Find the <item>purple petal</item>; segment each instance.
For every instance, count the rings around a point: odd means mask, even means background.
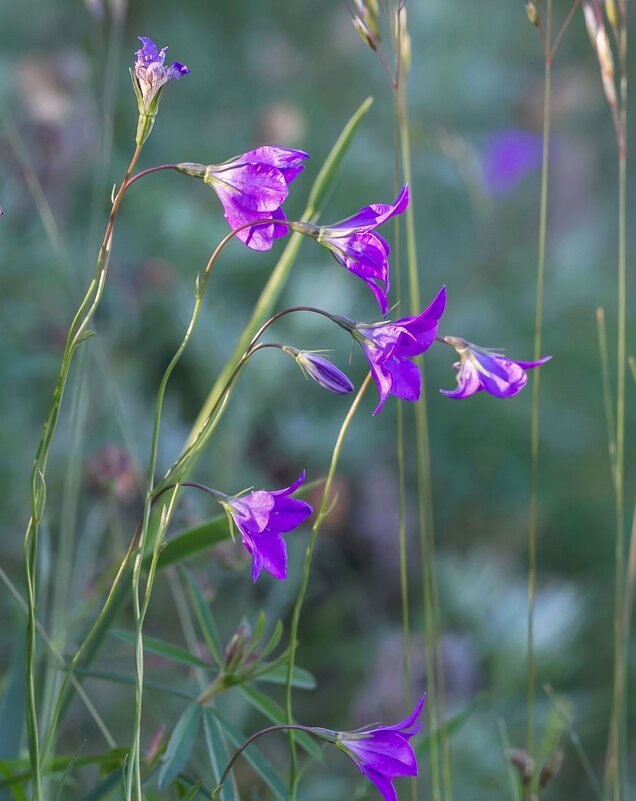
[[[516,364],[525,369],[531,369],[544,364],[551,360],[553,356],[547,356],[542,358],[537,361],[531,362],[527,362],[516,360],[514,360]]]
[[[157,47],[153,41],[150,38],[142,36],[138,36],[138,38],[142,43],[142,48],[136,52],[139,61],[143,62],[144,65],[148,65],[153,62],[159,61],[164,62],[166,48],[159,52]]]
[[[253,557],[252,578],[255,583],[263,568],[276,578],[283,581],[287,576],[287,552],[285,542],[280,535],[270,532],[255,534],[250,537],[243,537],[244,545]]]
[[[270,514],[268,529],[280,532],[287,532],[302,524],[313,512],[312,507],[304,501],[281,495],[276,496],[272,494],[275,502],[274,506]]]
[[[476,351],[471,351],[485,371],[479,373],[479,380],[485,390],[496,397],[512,397],[522,390],[527,382],[527,376],[523,368],[516,363],[503,357]]]
[[[231,508],[231,512],[237,524],[241,530],[251,533],[263,531],[267,527],[271,512],[275,505],[275,501],[271,493],[263,490],[251,492],[242,497],[230,499],[227,503]]]
[[[441,393],[452,399],[462,399],[470,396],[482,390],[478,372],[476,366],[467,360],[455,365],[459,371],[457,377],[457,389],[450,391],[440,390]]]
[[[396,732],[388,730],[380,730],[364,738],[347,740],[343,738],[343,743],[363,762],[366,767],[387,777],[410,776],[417,775],[417,761],[412,748],[406,739]]]
[[[391,726],[383,727],[382,728],[389,731],[402,731],[403,735],[410,736],[417,732],[408,733],[408,730],[413,728],[418,721],[426,700],[426,692],[421,697],[411,714],[403,720]],[[421,726],[417,727],[418,732]]]
[[[287,198],[288,194],[287,184],[281,171],[275,167],[261,163],[233,163],[228,166],[219,168],[210,172],[214,179],[212,185],[225,209],[228,204],[239,204],[241,208],[251,211],[262,212],[271,212],[277,210]]]
[[[372,277],[386,282],[388,278],[388,257],[390,250],[385,240],[379,235],[373,232],[356,232],[340,237],[324,237],[324,241],[334,246],[334,254],[339,262],[349,270],[360,277]]]
[[[281,171],[287,183],[291,183],[304,168],[303,161],[309,158],[308,154],[302,151],[288,148],[273,146],[262,146],[247,152],[239,158],[241,162],[254,161],[272,165]]]
[[[177,80],[184,75],[190,74],[189,68],[185,65],[175,61],[166,71],[169,76]]]
[[[258,251],[267,251],[271,249],[274,239],[286,235],[289,226],[281,224],[266,223],[245,228],[235,235],[239,240],[252,249]],[[271,212],[258,212],[246,209],[235,202],[229,202],[224,207],[225,211],[224,215],[231,228],[235,229],[248,222],[253,222],[257,223],[259,219],[278,219],[282,221],[287,220],[281,208]]]
[[[382,224],[395,215],[403,212],[409,204],[409,189],[407,184],[401,190],[394,204],[390,205],[384,204],[372,204],[366,207],[361,208],[356,214],[329,227],[334,230],[343,229],[356,229],[361,232],[370,230]]]
[[[382,368],[390,374],[392,380],[390,393],[395,396],[404,400],[412,402],[416,402],[419,398],[421,393],[421,377],[419,367],[413,362],[409,360],[395,358],[382,364]]]
[[[375,784],[383,797],[384,801],[398,801],[397,793],[390,780],[381,774],[367,768],[363,765],[356,762],[357,765],[362,774]]]
[[[292,494],[304,483],[306,475],[306,471],[303,469],[301,473],[297,479],[288,487],[280,490],[274,491],[271,494],[275,496],[280,496],[282,495],[287,496]]]

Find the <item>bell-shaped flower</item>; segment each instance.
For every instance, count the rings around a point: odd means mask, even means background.
[[[137,57],[134,67],[134,74],[143,104],[143,111],[149,111],[154,101],[158,100],[158,95],[163,86],[171,79],[178,79],[191,71],[184,65],[175,61],[169,66],[165,65],[167,46],[159,50],[153,41],[147,37],[140,36],[139,39],[142,43],[142,48],[135,52]]]
[[[362,773],[375,784],[385,801],[397,801],[397,794],[393,784],[395,777],[416,776],[418,772],[417,760],[409,739],[420,731],[421,724],[418,720],[427,696],[423,695],[410,715],[404,720],[392,726],[381,726],[353,732],[334,732],[322,729],[311,729],[315,733],[333,743],[350,757]]]
[[[201,176],[216,192],[223,206],[226,219],[233,230],[247,223],[268,220],[262,225],[251,226],[237,233],[237,238],[253,250],[264,251],[271,249],[274,239],[285,235],[288,231],[282,206],[288,195],[288,185],[303,170],[303,161],[310,157],[302,151],[272,146],[262,146],[222,164],[207,166]],[[282,221],[274,224],[273,219]]]
[[[278,579],[285,579],[287,575],[287,556],[286,545],[281,535],[292,530],[304,522],[312,514],[313,508],[304,501],[290,497],[305,480],[304,470],[297,480],[289,487],[273,492],[264,490],[252,491],[244,495],[226,498],[220,502],[241,533],[243,545],[252,556],[252,576],[254,583],[258,578],[263,568]]]
[[[436,339],[439,320],[444,312],[446,301],[446,292],[443,286],[433,301],[419,316],[402,318],[393,322],[389,321],[373,324],[354,323],[349,325],[338,318],[342,327],[347,328],[363,349],[370,365],[372,376],[378,388],[380,396],[380,402],[373,414],[378,414],[390,394],[407,401],[418,401],[421,391],[421,382],[420,369],[412,359],[426,351]]]
[[[459,338],[446,336],[441,339],[456,349],[460,360],[453,365],[457,371],[457,388],[451,391],[439,390],[446,396],[455,399],[463,399],[483,390],[498,398],[512,397],[520,392],[527,383],[527,375],[525,371],[540,366],[548,361],[553,357],[547,356],[533,362],[512,360],[495,351],[481,348]]]
[[[388,257],[391,249],[385,239],[374,230],[397,214],[404,212],[409,202],[409,193],[408,186],[404,186],[393,204],[372,204],[359,210],[355,215],[329,226],[318,226],[303,222],[292,224],[294,230],[314,238],[321,244],[328,248],[337,261],[347,269],[364,280],[375,295],[383,314],[387,313],[388,305],[387,296],[390,288],[389,267]]]

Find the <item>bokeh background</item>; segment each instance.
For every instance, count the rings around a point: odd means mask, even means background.
[[[90,277],[106,217],[111,186],[124,171],[132,149],[137,111],[127,72],[140,34],[150,36],[193,71],[168,89],[141,165],[178,161],[219,162],[265,142],[301,148],[312,154],[285,207],[290,218],[301,213],[312,180],[347,119],[368,94],[376,100],[346,159],[322,220],[336,221],[369,202],[388,202],[394,197],[392,95],[384,70],[355,33],[344,0],[216,0],[212,3],[108,0],[26,0],[0,6],[1,277],[0,310],[2,570],[22,591],[21,550],[28,505],[28,474],[71,317]],[[554,686],[597,775],[602,772],[610,701],[614,521],[594,309],[605,306],[611,349],[615,322],[616,202],[615,137],[580,12],[555,59],[544,343],[554,361],[542,371],[539,578],[537,614],[538,724],[555,717],[541,683]],[[441,330],[528,360],[533,348],[543,77],[543,49],[520,0],[457,4],[430,0],[409,5],[412,52],[411,103],[415,209],[422,290],[428,300],[445,284],[450,298]],[[195,276],[227,229],[219,202],[204,184],[167,171],[145,179],[127,194],[118,222],[108,288],[95,325],[97,335],[77,359],[51,462],[40,617],[67,651],[93,615],[105,572],[123,552],[138,517],[157,385],[190,316]],[[484,395],[453,403],[436,390],[454,386],[453,353],[440,344],[427,354],[426,367],[444,669],[450,716],[472,709],[452,738],[454,797],[475,800],[512,797],[501,733],[503,724],[512,743],[523,742],[525,719],[526,540],[528,527],[530,390],[507,402]],[[298,717],[310,724],[351,729],[375,720],[401,720],[406,708],[402,671],[394,401],[376,419],[374,387],[349,432],[338,477],[338,503],[320,537],[301,632],[298,662],[316,675],[317,689],[296,694]],[[283,487],[305,466],[311,478],[324,475],[347,403],[304,381],[291,360],[269,350],[251,365],[195,478],[230,493],[247,486]],[[211,280],[200,325],[169,389],[162,429],[160,468],[171,464],[216,376],[231,352],[283,244],[262,255],[231,244]],[[308,536],[306,529],[289,537],[290,579],[280,585],[265,574],[254,588],[240,546],[220,546],[189,565],[208,594],[224,640],[261,608],[288,623]],[[279,306],[309,303],[356,318],[373,319],[378,312],[369,292],[321,249],[305,242]],[[25,754],[19,669],[25,616],[4,584],[0,590],[0,659],[4,667],[0,759]],[[407,449],[413,693],[426,689],[414,451]],[[366,367],[345,336],[319,319],[298,317],[281,326],[279,338],[305,348],[333,348],[333,358],[360,385]],[[303,799],[376,798],[343,756],[330,752],[326,766],[308,771]],[[176,574],[161,578],[151,608],[146,631],[183,645]],[[130,739],[130,688],[88,680],[86,688],[123,746]],[[596,797],[566,733],[563,771],[545,797],[591,799]],[[77,702],[63,731],[60,751],[94,753],[104,742]],[[182,707],[177,700],[148,691],[144,747],[162,724],[169,732]],[[113,638],[100,656],[100,669],[132,674],[132,648]],[[214,513],[205,497],[184,495],[174,532]],[[239,699],[228,696],[225,709],[245,732],[263,724]],[[149,657],[149,673],[165,682],[193,681],[187,670]],[[68,797],[85,798],[97,775],[80,770]],[[245,797],[267,798],[267,791],[244,769]],[[286,757],[284,737],[264,748],[283,769]],[[191,773],[206,776],[205,756],[195,749]],[[627,500],[634,501],[629,421]],[[555,12],[561,20],[571,4],[558,1]],[[422,798],[430,794],[424,761]],[[629,380],[628,419],[635,393]]]

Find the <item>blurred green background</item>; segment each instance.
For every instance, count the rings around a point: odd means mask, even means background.
[[[170,46],[169,56],[187,63],[193,74],[168,88],[140,166],[179,161],[218,162],[263,143],[303,148],[312,156],[285,204],[289,218],[299,215],[319,167],[348,118],[368,94],[376,100],[347,157],[322,220],[335,221],[370,203],[394,198],[392,96],[385,73],[354,31],[344,0],[217,0],[213,2],[24,0],[0,5],[1,196],[0,376],[2,391],[0,474],[3,529],[0,557],[3,570],[22,591],[21,550],[28,505],[28,475],[71,317],[92,273],[113,183],[122,175],[132,150],[137,111],[127,72],[141,33]],[[598,775],[602,771],[609,713],[613,590],[613,507],[594,309],[605,306],[611,353],[615,328],[616,194],[615,138],[596,63],[578,12],[555,61],[544,350],[555,358],[543,371],[537,626],[538,724],[543,726],[552,708],[540,685],[548,681],[560,695]],[[503,132],[541,133],[544,54],[520,0],[456,4],[432,0],[408,5],[412,45],[411,105],[415,211],[422,291],[427,303],[444,283],[450,300],[440,330],[523,359],[532,358],[540,175],[534,165],[494,192],[487,168]],[[40,618],[48,626],[56,602],[66,622],[56,635],[67,652],[94,613],[104,573],[124,550],[137,521],[157,385],[190,316],[195,276],[227,229],[217,197],[204,184],[167,172],[147,177],[127,193],[117,225],[107,293],[95,323],[97,335],[77,359],[50,466]],[[481,699],[452,741],[454,797],[474,801],[512,797],[499,727],[504,720],[512,742],[522,744],[524,733],[526,585],[531,390],[505,402],[484,394],[456,403],[436,391],[454,386],[453,353],[440,344],[426,355],[444,671],[450,715]],[[339,502],[320,537],[302,626],[298,662],[316,675],[317,690],[297,693],[298,717],[309,724],[351,729],[369,722],[401,720],[407,707],[402,676],[394,400],[374,419],[375,395],[372,387],[348,436],[338,478]],[[305,466],[311,479],[324,475],[347,402],[308,384],[283,354],[268,350],[251,364],[194,479],[231,493],[248,486],[283,487]],[[212,275],[200,325],[168,391],[161,437],[160,470],[172,464],[213,381],[229,355],[284,244],[263,255],[232,242]],[[308,536],[308,529],[289,536],[290,579],[281,585],[265,574],[254,588],[240,546],[220,546],[189,565],[208,592],[225,641],[244,617],[254,623],[259,607],[288,623]],[[279,306],[311,303],[355,318],[373,320],[378,312],[370,293],[321,249],[305,242]],[[24,754],[19,663],[25,616],[3,584],[0,594],[0,659],[5,666],[0,758]],[[413,693],[426,689],[415,486],[415,453],[407,450],[409,566],[412,609]],[[344,335],[319,319],[295,317],[280,326],[277,338],[302,348],[334,348],[333,359],[360,385],[366,365]],[[337,752],[306,774],[304,800],[380,797]],[[88,681],[86,687],[122,746],[130,741],[130,688]],[[161,577],[149,614],[147,632],[183,644],[182,624],[175,610],[176,575]],[[566,735],[564,768],[545,798],[593,799],[595,794]],[[75,701],[58,750],[91,754],[104,746],[93,724]],[[148,691],[144,748],[161,725],[170,730],[181,709],[179,701]],[[100,656],[100,669],[132,674],[132,648],[113,639]],[[215,514],[205,497],[184,494],[174,531]],[[149,656],[148,673],[171,682],[192,682],[190,674]],[[231,696],[225,707],[245,732],[263,723]],[[73,544],[63,581],[56,558],[61,530]],[[627,504],[633,503],[629,413],[635,393],[628,384]],[[97,776],[80,770],[72,797],[83,798]],[[283,737],[264,748],[283,769],[287,748]],[[243,770],[245,797],[267,798],[264,788],[249,794],[255,778]],[[195,750],[191,773],[206,776],[204,758]],[[424,761],[421,798],[429,797],[428,767]],[[561,20],[571,4],[555,2]]]

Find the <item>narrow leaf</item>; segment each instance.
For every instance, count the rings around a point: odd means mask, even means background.
[[[170,785],[184,767],[189,757],[198,733],[201,719],[201,706],[193,704],[188,706],[179,719],[170,738],[161,762],[161,766],[159,771],[158,786],[161,791]]]
[[[217,785],[224,770],[229,761],[229,757],[219,724],[211,713],[209,708],[205,708],[203,715],[203,720],[205,739],[215,785]],[[226,781],[221,793],[221,801],[234,801],[235,797],[233,781],[233,776]]]
[[[209,604],[205,598],[201,589],[191,573],[184,568],[181,568],[181,572],[187,583],[188,593],[197,618],[198,623],[207,646],[212,656],[220,666],[222,662],[222,656],[223,650],[217,628]]]
[[[287,683],[287,666],[285,662],[280,664],[274,664],[272,669],[258,675],[255,680],[261,682],[283,685]],[[292,680],[292,686],[301,689],[315,689],[316,685],[315,677],[308,671],[295,665]]]

